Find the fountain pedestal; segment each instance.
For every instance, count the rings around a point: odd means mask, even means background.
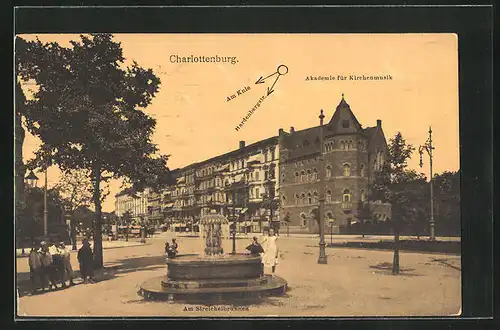
[[[263,274],[263,267],[260,256],[256,256],[244,254],[222,254],[221,241],[221,225],[228,222],[222,215],[212,214],[205,217],[200,223],[205,226],[205,250],[206,255],[179,255],[172,259],[167,259],[167,276],[154,278],[143,283],[138,293],[147,299],[193,301],[219,301],[227,299],[248,298],[258,298],[263,296],[285,294],[287,283],[283,278]]]

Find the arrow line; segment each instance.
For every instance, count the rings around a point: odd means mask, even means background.
[[[264,80],[276,74],[278,74],[277,70],[276,72],[272,73],[274,74],[269,75],[264,78],[262,76],[257,80],[255,84],[259,84],[264,83]]]
[[[273,92],[274,92],[273,88],[278,80],[280,76],[279,74],[270,88],[268,87],[267,91],[267,95],[269,95]]]

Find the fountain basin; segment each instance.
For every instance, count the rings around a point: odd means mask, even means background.
[[[193,301],[220,301],[237,299],[258,298],[271,295],[283,295],[287,288],[287,281],[277,276],[263,275],[261,257],[241,254],[228,254],[215,256],[181,255],[173,259],[167,259],[168,270],[166,276],[148,280],[143,283],[138,293],[145,298],[153,300],[182,301],[188,302]]]
[[[261,257],[242,254],[229,254],[225,255],[209,256],[189,255],[179,256],[173,259],[167,259],[168,272],[167,276],[169,280],[174,281],[207,280],[244,279],[250,279],[259,278],[262,273],[262,268]]]

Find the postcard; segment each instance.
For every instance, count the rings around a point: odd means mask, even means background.
[[[461,314],[460,185],[458,83],[458,43],[457,34],[115,34],[22,34],[15,37],[16,258],[17,318],[30,317],[248,317],[299,317],[449,316]]]

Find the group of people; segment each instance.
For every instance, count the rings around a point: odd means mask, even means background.
[[[165,254],[166,254],[168,258],[175,258],[175,257],[178,253],[178,245],[175,238],[174,239],[173,237],[171,245],[168,241],[165,244]]]
[[[41,241],[39,246],[33,245],[29,254],[28,261],[30,269],[30,278],[34,293],[39,288],[43,291],[47,290],[57,289],[57,284],[61,284],[61,288],[67,287],[66,281],[69,281],[69,286],[75,285],[74,278],[74,274],[71,263],[70,250],[65,246],[64,242],[57,243],[53,240],[49,241]],[[84,238],[82,247],[78,250],[78,259],[80,266],[80,272],[84,283],[93,283],[93,254],[88,240]]]
[[[260,255],[262,258],[262,275],[264,271],[264,266],[271,267],[271,270],[273,277],[274,275],[279,258],[279,251],[278,247],[276,243],[278,237],[276,233],[273,229],[269,229],[268,235],[264,235],[261,245],[259,242],[257,237],[253,237],[253,241],[250,245],[246,247],[246,250],[249,250],[250,254],[255,255]]]

